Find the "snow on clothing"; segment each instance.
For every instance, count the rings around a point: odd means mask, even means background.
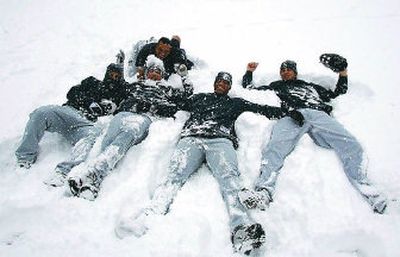
[[[276,107],[264,106],[252,103],[241,98],[232,98],[226,95],[220,95],[213,93],[202,93],[194,95],[181,104],[180,108],[190,112],[191,116],[185,124],[181,134],[182,137],[191,136],[207,138],[228,138],[233,142],[235,147],[237,147],[237,138],[234,127],[234,123],[240,114],[247,111],[263,114],[269,118],[278,118],[282,117],[286,114],[283,109]]]
[[[190,176],[199,169],[202,164],[206,162],[212,174],[216,179],[228,212],[230,220],[230,226],[232,231],[237,226],[241,224],[248,224],[253,222],[243,206],[240,203],[237,197],[237,193],[242,187],[236,154],[232,141],[226,138],[183,137],[179,142],[169,164],[167,179],[157,187],[150,204],[144,211],[149,214],[159,214],[163,215],[167,213],[171,204],[178,191],[187,181]]]
[[[171,49],[171,50],[170,54],[163,59],[164,66],[167,74],[168,76],[175,72],[175,64],[185,64],[189,71],[193,67],[193,63],[189,60],[187,58],[184,49],[179,48],[179,45],[174,45]],[[143,67],[145,66],[146,60],[149,55],[156,55],[156,51],[155,51],[157,43],[150,43],[142,47],[137,56],[137,58],[135,64],[136,67]]]
[[[93,113],[89,107],[92,103],[96,103],[100,104],[102,100],[106,99],[112,101],[118,106],[125,97],[127,93],[128,89],[130,85],[122,77],[117,81],[115,81],[110,78],[110,73],[113,71],[119,72],[122,76],[123,70],[119,65],[114,64],[110,64],[107,68],[103,82],[91,76],[83,80],[80,84],[75,86],[71,88],[67,94],[67,101],[64,105],[71,106],[80,111],[81,111],[86,118],[95,122],[99,116],[107,115],[110,114],[105,112],[101,113]]]
[[[109,74],[113,71],[121,71],[120,67],[115,64],[108,65],[103,82],[93,77],[89,77],[85,79],[78,85],[71,88],[67,94],[68,101],[62,106],[44,106],[37,109],[30,114],[30,118],[26,126],[23,138],[21,144],[16,151],[16,156],[19,161],[35,162],[38,154],[39,147],[38,145],[45,131],[60,133],[74,146],[68,160],[57,165],[56,170],[65,174],[69,173],[72,168],[85,160],[91,149],[97,136],[100,132],[99,128],[95,127],[92,121],[96,120],[99,115],[107,115],[108,113],[94,115],[89,108],[90,104],[94,102],[100,102],[105,99],[115,102],[115,104],[119,104],[125,94],[128,85],[122,78],[118,81],[112,81]]]
[[[329,115],[333,108],[325,102],[347,92],[347,77],[340,76],[335,91],[325,89],[318,85],[299,80],[287,81],[276,81],[267,86],[262,86],[255,89],[261,90],[274,90],[282,102],[282,105],[297,110],[303,114],[304,118],[304,125],[301,127],[296,124],[290,118],[283,118],[276,123],[271,134],[270,140],[263,150],[260,170],[260,174],[255,184],[256,190],[267,189],[271,196],[274,192],[277,179],[285,159],[292,151],[302,136],[306,133],[310,136],[317,145],[329,149],[333,149],[340,159],[343,165],[345,173],[351,183],[374,208],[381,209],[385,203],[379,193],[371,184],[366,175],[363,165],[363,160],[364,154],[361,146],[354,136],[351,135],[342,125]],[[251,83],[251,72],[247,72],[244,77],[242,84],[245,87]]]
[[[156,189],[150,204],[128,222],[123,222],[117,227],[116,232],[120,237],[132,233],[138,236],[144,234],[147,229],[145,220],[147,215],[156,214],[161,215],[166,214],[177,192],[194,172],[206,161],[213,175],[217,180],[229,215],[232,232],[237,225],[254,223],[237,197],[239,190],[243,188],[238,169],[237,157],[234,146],[237,142],[236,136],[234,132],[234,123],[240,114],[246,111],[250,111],[260,113],[270,118],[281,118],[286,113],[280,108],[260,105],[252,103],[240,98],[232,98],[226,95],[220,95],[213,93],[202,93],[194,95],[186,100],[181,101],[180,108],[190,112],[191,116],[186,123],[181,134],[181,138],[174,153],[169,165],[167,178]]]
[[[75,109],[69,106],[64,106],[51,105],[40,107],[30,114],[30,118],[26,126],[22,141],[16,152],[17,159],[27,161],[34,163],[38,155],[39,143],[44,134],[45,131],[52,132],[57,132],[63,136],[74,146],[68,160],[60,163],[57,165],[56,170],[66,174],[75,166],[84,161],[89,153],[100,131],[93,123],[82,116],[82,114]]]
[[[281,80],[273,82],[268,85],[263,85],[257,88],[251,87],[252,89],[261,90],[273,90],[281,100],[281,106],[290,109],[310,108],[323,111],[329,114],[332,110],[332,106],[326,103],[336,97],[347,92],[347,87],[348,79],[344,76],[340,76],[334,91],[332,91],[316,84],[297,79],[285,81]],[[242,84],[244,88],[251,84],[253,72],[247,71],[243,77]]]
[[[135,82],[130,85],[128,96],[121,104],[117,111],[127,111],[137,113],[147,113],[151,115],[163,117],[172,117],[179,110],[176,102],[180,102],[193,94],[193,85],[187,80],[183,78],[183,90],[169,86],[163,80],[158,82],[152,81],[150,80]]]
[[[183,81],[184,90],[178,89],[165,84],[164,81],[157,83],[153,81],[147,80],[143,82],[135,82],[130,85],[129,93],[119,107],[115,116],[111,121],[110,125],[102,142],[102,151],[89,165],[89,173],[94,173],[98,179],[97,183],[100,184],[102,180],[115,166],[124,156],[131,146],[138,144],[146,138],[152,121],[151,118],[158,117],[172,117],[178,109],[174,102],[177,98],[181,100],[191,95],[193,91],[193,87],[191,83]]]

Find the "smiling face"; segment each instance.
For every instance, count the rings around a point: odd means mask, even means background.
[[[156,57],[157,57],[162,60],[166,58],[170,53],[172,48],[170,44],[159,42],[156,47],[155,49],[155,53]]]
[[[291,69],[288,68],[284,68],[280,70],[280,75],[282,80],[286,81],[291,80],[295,80],[297,76],[297,74]]]
[[[219,95],[226,95],[229,91],[231,88],[230,83],[227,81],[222,79],[218,79],[214,84],[214,93],[218,94]]]
[[[160,69],[153,67],[155,68],[149,68],[146,75],[147,79],[155,81],[160,81],[162,78],[162,71]]]

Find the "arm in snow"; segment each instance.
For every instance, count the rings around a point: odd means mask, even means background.
[[[137,56],[137,58],[135,62],[135,66],[138,67],[144,67],[144,66],[146,62],[147,57],[151,52],[151,48],[152,50],[153,43],[149,43],[151,44],[144,45],[140,51],[139,52]]]
[[[243,88],[249,88],[259,90],[274,90],[269,86],[271,85],[264,85],[257,87],[253,87],[252,84],[253,76],[253,72],[248,70],[247,70],[242,79],[242,84]]]
[[[265,105],[261,105],[250,102],[240,98],[236,98],[240,101],[241,109],[240,107],[241,112],[249,111],[252,112],[261,114],[265,116],[270,119],[278,119],[286,115],[287,115],[287,110],[280,107],[276,107]]]
[[[82,81],[81,84],[77,85],[73,87],[68,91],[67,96],[68,102],[77,107],[88,108],[91,103],[95,102],[95,95],[96,95],[94,91],[97,89],[93,88],[101,82],[95,78],[91,76]]]
[[[338,96],[346,93],[348,88],[348,80],[347,76],[339,76],[336,86],[335,91],[329,90],[321,86],[316,84],[312,84],[312,85],[324,101],[328,101],[337,97]]]

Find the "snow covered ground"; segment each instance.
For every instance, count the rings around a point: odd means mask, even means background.
[[[0,0],[0,121],[0,256],[77,256],[208,257],[233,255],[229,238],[228,218],[216,182],[206,167],[202,167],[180,191],[168,215],[154,221],[147,235],[139,239],[133,237],[120,240],[115,237],[113,230],[117,221],[144,206],[165,171],[186,116],[181,112],[175,121],[169,119],[153,123],[148,139],[131,149],[112,175],[105,180],[98,199],[92,202],[67,196],[65,188],[48,188],[41,182],[53,172],[56,164],[67,157],[70,147],[60,136],[48,134],[43,138],[39,160],[29,171],[16,167],[14,154],[30,112],[41,105],[63,104],[68,89],[90,75],[102,79],[106,67],[120,48],[129,53],[133,42],[151,37],[179,35],[188,54],[204,61],[205,65],[190,72],[196,92],[211,91],[215,73],[221,70],[230,71],[234,76],[233,94],[261,103],[276,104],[276,99],[269,94],[242,90],[239,83],[247,62],[253,60],[260,63],[254,80],[266,83],[278,78],[278,67],[283,60],[296,59],[301,78],[332,87],[336,81],[336,75],[318,63],[318,56],[325,52],[335,52],[344,55],[349,61],[349,92],[335,100],[333,115],[360,140],[369,157],[369,177],[392,199],[400,199],[400,178],[398,154],[400,150],[400,117],[398,65],[400,58],[399,44],[400,2],[396,0],[377,1],[347,0],[326,1],[208,0],[88,1],[47,0],[35,1],[26,0],[12,1]],[[306,135],[287,160],[280,177],[274,202],[266,212],[251,213],[267,230],[267,243],[261,256],[286,257],[356,257],[400,257],[400,203],[393,200],[386,215],[375,215],[348,182],[334,153],[317,147]],[[236,123],[240,141],[238,156],[245,186],[249,186],[258,174],[261,147],[267,141],[273,122],[252,113],[244,113]],[[92,155],[100,151],[97,143]]]

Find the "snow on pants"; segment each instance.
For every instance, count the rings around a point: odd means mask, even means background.
[[[238,191],[242,188],[236,153],[230,140],[225,138],[210,138],[184,137],[179,142],[170,162],[167,178],[156,189],[152,198],[150,206],[146,209],[156,214],[166,214],[177,192],[185,183],[188,179],[202,164],[205,161],[217,181],[229,215],[231,229],[240,224],[248,224],[252,221],[245,209],[240,203],[237,196]]]
[[[95,173],[101,178],[106,176],[125,155],[131,146],[138,144],[146,138],[151,124],[151,119],[145,115],[128,112],[121,112],[116,114],[111,121],[101,146],[101,153],[93,160],[89,164],[89,171]]]
[[[301,137],[306,133],[310,136],[317,145],[329,149],[333,149],[336,153],[341,161],[346,175],[351,183],[372,206],[375,199],[380,196],[376,189],[372,186],[367,177],[363,165],[363,151],[361,146],[357,140],[339,123],[333,118],[324,112],[311,109],[300,109],[299,111],[303,114],[305,121],[304,125],[300,127],[289,117],[281,118],[275,125],[271,135],[270,140],[262,152],[262,160],[260,170],[260,175],[256,182],[255,188],[258,189],[264,188],[268,190],[271,195],[274,193],[277,177],[286,157],[292,152]]]
[[[26,160],[31,162],[35,162],[38,155],[39,147],[39,143],[43,136],[45,131],[52,132],[57,132],[67,139],[73,146],[70,156],[67,160],[58,164],[55,169],[66,174],[75,166],[85,161],[100,131],[92,122],[83,117],[79,111],[72,107],[68,106],[49,105],[40,107],[35,110],[30,114],[30,118],[26,126],[22,141],[15,153],[18,160]]]

